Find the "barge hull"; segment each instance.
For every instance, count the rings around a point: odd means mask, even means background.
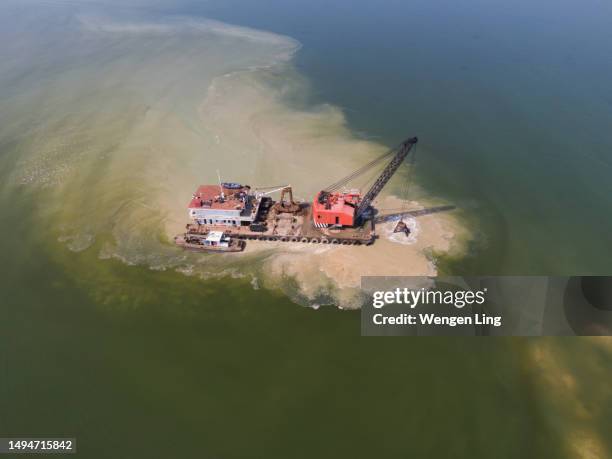
[[[369,220],[362,226],[354,228],[316,228],[312,222],[312,207],[306,203],[301,203],[299,212],[291,213],[284,213],[270,212],[266,219],[266,230],[261,232],[252,231],[248,226],[222,226],[194,224],[188,224],[186,228],[188,235],[206,234],[210,231],[222,231],[232,238],[243,240],[254,240],[272,242],[280,242],[346,245],[368,245],[373,243],[376,238],[373,221]]]

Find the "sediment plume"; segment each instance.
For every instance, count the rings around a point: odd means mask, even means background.
[[[217,182],[217,169],[224,179],[259,186],[291,184],[298,198],[309,201],[316,192],[388,149],[387,145],[358,137],[352,132],[341,109],[328,104],[307,105],[309,84],[292,65],[292,57],[301,45],[289,37],[213,21],[161,17],[147,22],[98,15],[71,16],[67,26],[62,8],[45,19],[56,39],[49,45],[41,39],[29,43],[29,58],[15,62],[16,71],[30,72],[31,79],[15,83],[6,105],[12,113],[11,123],[1,129],[20,133],[22,153],[11,175],[10,183],[45,196],[45,204],[37,207],[40,217],[70,251],[98,250],[100,259],[114,258],[155,269],[174,269],[204,278],[225,273],[250,276],[267,286],[285,288],[299,302],[312,305],[324,301],[351,308],[358,304],[355,297],[361,275],[435,275],[434,253],[451,250],[460,228],[451,215],[429,215],[406,220],[413,231],[409,237],[391,234],[392,222],[379,225],[380,238],[373,247],[325,247],[249,244],[246,253],[234,256],[183,253],[172,245],[172,237],[183,230],[187,217],[186,203],[198,184]],[[36,60],[49,60],[52,55],[66,65],[45,68],[35,65]],[[388,195],[377,202],[378,207],[399,205]],[[73,53],[67,45],[76,39],[83,45]],[[43,79],[43,89],[33,89]]]

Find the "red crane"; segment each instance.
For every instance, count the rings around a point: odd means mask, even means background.
[[[367,215],[371,205],[374,200],[400,166],[418,140],[416,136],[406,140],[396,147],[358,169],[347,176],[325,188],[316,195],[313,202],[313,224],[318,227],[337,226],[355,226],[361,224]],[[355,191],[350,192],[340,191],[348,182],[386,161],[389,160],[383,171],[366,194],[362,197],[360,193]]]

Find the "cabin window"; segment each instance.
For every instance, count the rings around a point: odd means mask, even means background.
[[[337,215],[335,218],[335,224],[338,225],[339,223],[339,218]]]

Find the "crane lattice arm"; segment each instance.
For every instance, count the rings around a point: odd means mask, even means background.
[[[410,151],[413,145],[417,143],[418,139],[415,137],[402,142],[398,147],[392,160],[387,165],[376,181],[362,199],[357,208],[355,214],[355,221],[359,220],[362,215],[369,207],[373,201],[397,170]]]

